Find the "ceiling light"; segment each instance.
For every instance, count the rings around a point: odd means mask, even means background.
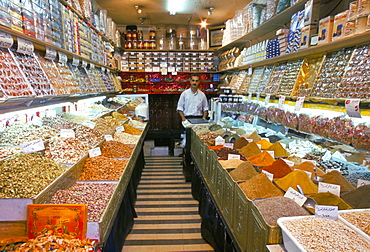
[[[135,8],[138,14],[141,14],[142,12],[142,7],[140,6],[135,6]]]
[[[207,24],[207,20],[205,19],[204,18],[201,22],[201,24],[200,24],[202,28],[206,28]]]
[[[208,14],[209,16],[213,14],[212,13],[214,9],[215,8],[212,7],[208,8]]]
[[[170,15],[174,15],[178,12],[180,12],[184,10],[185,2],[185,0],[167,0],[167,10],[169,11]]]

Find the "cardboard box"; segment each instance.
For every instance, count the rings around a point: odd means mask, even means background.
[[[163,146],[165,147],[154,147],[151,151],[151,155],[154,156],[168,156],[169,154],[169,147],[167,146]]]
[[[334,18],[330,16],[327,17],[322,19],[321,19],[319,23],[319,35],[318,44],[321,44],[331,42],[332,38],[332,34],[334,21]]]
[[[321,0],[308,0],[306,4],[305,3],[304,21],[304,25],[306,26],[312,24],[318,24],[319,20],[320,8],[320,4]]]
[[[302,30],[301,37],[300,48],[308,48],[311,44],[311,40],[312,36],[317,34],[318,30],[318,26],[316,25],[307,25],[309,26],[305,26]]]
[[[344,37],[344,31],[345,25],[348,19],[348,14],[349,12],[350,11],[346,10],[334,16],[334,20],[332,36],[332,40],[335,40],[340,39]]]
[[[80,239],[86,238],[87,226],[87,205],[83,204],[29,204],[27,207],[27,226],[28,238],[33,238],[44,233],[68,233]]]

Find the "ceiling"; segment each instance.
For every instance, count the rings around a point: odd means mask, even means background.
[[[152,26],[169,25],[169,24],[178,26],[187,25],[199,25],[202,19],[207,19],[207,26],[213,26],[222,25],[226,20],[231,18],[235,15],[235,11],[239,10],[246,6],[251,0],[176,0],[95,0],[99,7],[108,10],[108,15],[118,26],[133,25],[143,25]],[[182,9],[178,10],[175,15],[170,15],[170,14],[167,8],[169,1],[173,1],[177,7]],[[142,10],[141,14],[137,13],[135,6],[140,6]],[[212,15],[208,15],[208,8],[213,7]]]

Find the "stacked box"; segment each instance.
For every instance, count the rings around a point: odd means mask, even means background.
[[[52,35],[51,15],[51,14],[49,2],[45,2],[44,0],[43,6],[42,4],[44,17],[43,21],[44,27],[44,32],[45,42],[47,42],[53,44]]]
[[[64,40],[63,48],[71,52],[73,52],[73,24],[72,26],[73,19],[72,15],[73,15],[72,11],[68,9],[65,7],[64,6],[61,10],[62,19],[63,33]]]
[[[9,1],[9,11],[11,22],[11,27],[12,29],[20,32],[23,33],[23,25],[22,18],[21,5],[19,1],[13,0],[11,1]]]
[[[0,4],[0,25],[2,25],[6,27],[11,28],[11,18],[9,12],[9,5],[8,1],[1,1]]]
[[[52,31],[52,35],[51,37],[54,45],[62,48],[63,40],[62,36],[63,30],[61,14],[62,4],[58,2],[60,1],[55,0],[51,0],[49,1],[50,5],[50,14]]]
[[[277,38],[276,38],[272,40],[268,41],[266,48],[266,58],[271,58],[276,57],[280,55],[280,44],[278,36]]]
[[[301,35],[301,31],[304,26],[304,10],[302,10],[292,15],[291,24],[290,30],[291,30],[290,34],[288,36],[288,44],[287,48],[285,52],[288,53],[294,52],[298,50],[300,46]]]
[[[288,46],[288,38],[290,31],[289,29],[279,29],[276,33],[277,38],[279,45],[279,54],[284,54]]]
[[[23,33],[27,35],[32,37],[36,37],[35,22],[34,13],[31,0],[21,0],[22,12],[22,13]]]
[[[310,25],[308,25],[303,28],[301,34],[300,45],[300,49],[304,48],[308,48],[311,44],[311,38],[315,35],[317,35],[318,30],[318,26],[314,24]]]
[[[334,16],[334,23],[333,27],[332,40],[335,40],[340,39],[344,37],[344,28],[346,23],[348,19],[348,15],[349,11],[347,10],[346,10]]]
[[[44,23],[45,16],[44,14],[43,3],[44,5],[43,0],[32,0],[32,4],[34,13],[35,27],[35,37],[40,40],[44,41],[45,40]]]
[[[330,16],[329,16],[320,20],[319,25],[319,33],[318,44],[322,44],[327,43],[332,41],[333,27],[334,22],[334,18]]]
[[[313,24],[318,24],[319,20],[320,8],[320,4],[321,0],[308,0],[306,4],[305,3],[304,20],[304,26],[310,25]]]

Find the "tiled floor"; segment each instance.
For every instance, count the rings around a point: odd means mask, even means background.
[[[122,252],[134,252],[138,251],[143,252],[190,251],[214,251],[212,247],[201,237],[200,230],[201,220],[198,214],[198,202],[192,198],[191,191],[191,183],[186,183],[182,173],[181,157],[146,157],[146,163],[138,189],[138,196],[135,207],[138,216],[135,220],[134,226],[130,233],[126,239]]]

